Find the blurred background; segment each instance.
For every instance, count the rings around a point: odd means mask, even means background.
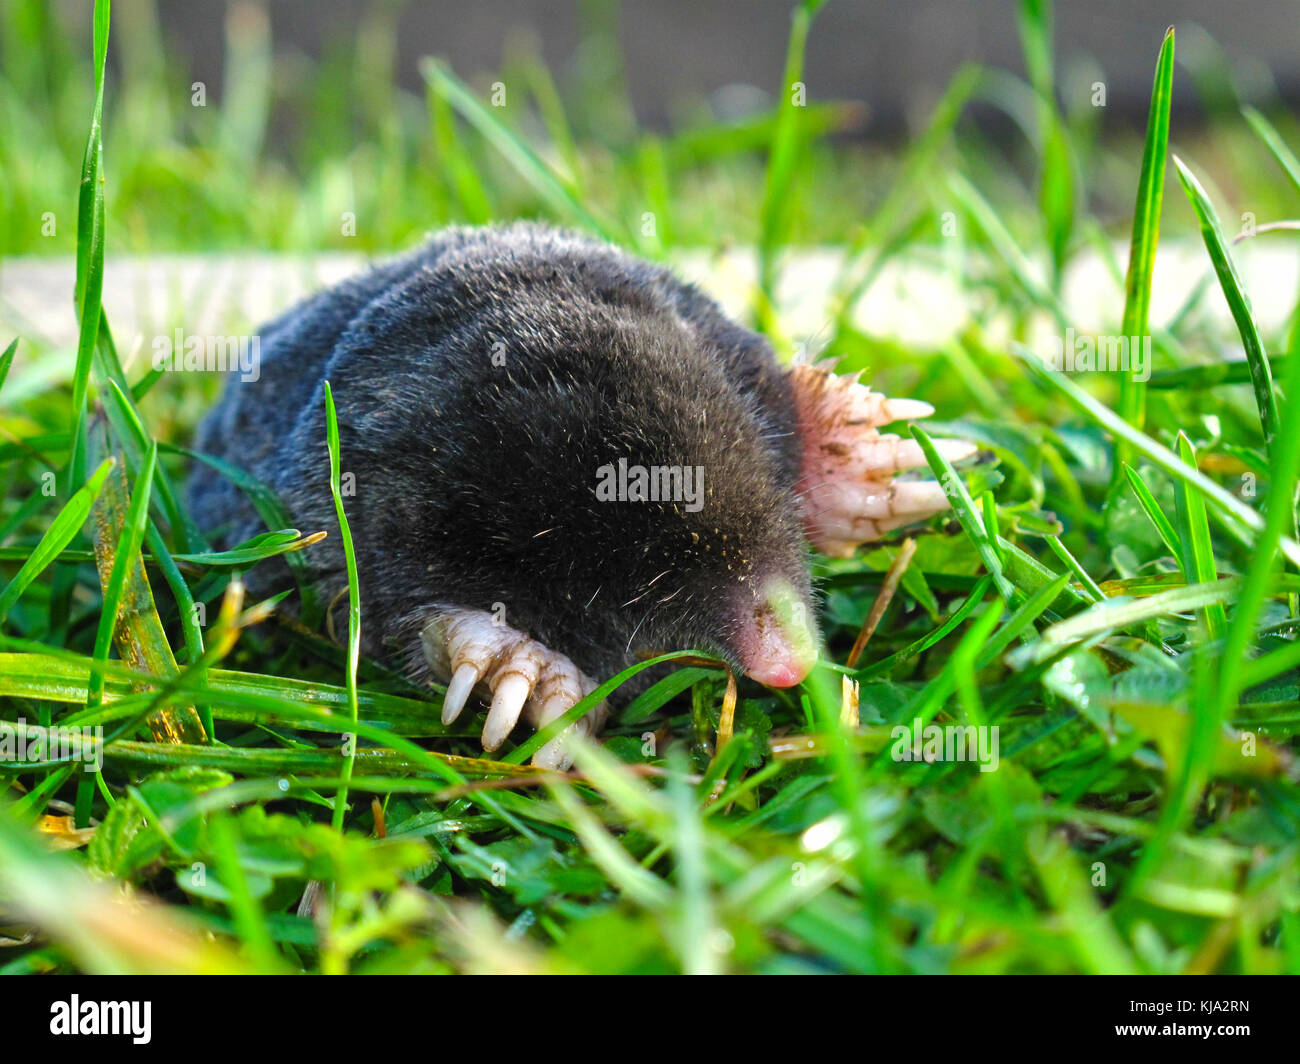
[[[373,27],[395,30],[395,49],[381,41],[374,58],[392,63],[397,82],[408,91],[420,91],[418,60],[425,54],[443,55],[462,76],[498,69],[522,48],[543,59],[567,90],[605,95],[624,91],[637,123],[662,132],[706,117],[734,119],[770,106],[789,36],[790,0],[661,0],[621,4],[607,0],[428,0],[418,3],[364,0],[318,0],[310,4],[276,1],[266,7],[276,51],[319,60]],[[806,67],[809,83],[819,97],[861,101],[871,111],[855,132],[867,138],[898,137],[919,106],[936,98],[962,63],[973,62],[1024,72],[1017,30],[1017,0],[845,0],[823,9],[809,32]],[[1093,79],[1109,77],[1110,106],[1127,121],[1144,120],[1150,91],[1150,46],[1172,22],[1181,23],[1183,48],[1195,69],[1222,55],[1242,89],[1253,98],[1279,91],[1293,99],[1300,84],[1300,13],[1292,0],[1252,0],[1228,5],[1218,0],[1070,0],[1055,12],[1065,95],[1088,99]],[[222,90],[224,4],[194,5],[183,0],[160,0],[156,22],[175,62]],[[1184,84],[1176,104],[1192,111],[1194,90]]]
[[[507,90],[495,114],[538,151],[588,208],[637,239],[647,200],[671,199],[672,242],[702,244],[757,238],[765,159],[791,35],[792,0],[626,3],[609,0],[432,0],[319,0],[315,2],[116,0],[105,111],[110,252],[227,248],[380,250],[398,246],[447,221],[557,212],[499,151],[457,125],[447,98],[431,93],[421,63],[437,57],[486,104],[496,83]],[[1068,132],[1078,211],[1093,210],[1103,222],[1127,218],[1156,54],[1166,26],[1179,27],[1173,127],[1176,138],[1204,137],[1238,121],[1243,101],[1268,110],[1286,136],[1294,129],[1277,109],[1300,93],[1300,20],[1293,2],[1198,0],[1059,4],[1043,71],[1027,71],[1024,14],[1016,0],[917,0],[911,3],[835,0],[818,10],[807,31],[805,135],[812,141],[790,209],[790,237],[801,242],[837,241],[890,192],[901,146],[920,134],[958,71],[976,64],[980,73],[966,100],[955,146],[994,203],[1013,203],[1037,183],[1042,135],[1034,89],[1048,83]],[[2,0],[0,21],[0,252],[41,255],[71,250],[74,225],[49,226],[46,212],[69,219],[92,97],[89,0]],[[1251,182],[1261,163],[1258,143],[1239,128],[1226,130],[1203,160],[1227,193],[1267,210],[1268,186]],[[355,215],[355,231],[341,231],[339,214]]]

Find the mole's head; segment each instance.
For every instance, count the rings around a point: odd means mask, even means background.
[[[816,661],[819,643],[800,510],[783,464],[761,431],[755,431],[752,415],[730,397],[698,395],[655,399],[650,412],[663,420],[648,433],[649,420],[638,419],[639,440],[623,437],[620,453],[600,467],[596,498],[604,520],[619,539],[601,568],[621,584],[618,601],[624,626],[640,627],[632,641],[634,650],[655,651],[695,647],[720,653],[753,679],[770,686],[789,687],[802,681]],[[664,450],[658,440],[671,440],[677,454]]]
[[[501,517],[485,527],[481,549],[506,551],[496,569],[509,568],[512,593],[524,589],[537,608],[529,626],[565,645],[588,647],[588,660],[625,661],[642,653],[696,648],[720,653],[751,678],[772,686],[789,687],[803,680],[817,658],[819,641],[798,499],[791,425],[783,412],[729,376],[727,364],[667,329],[649,335],[637,329],[607,331],[576,366],[549,346],[545,366],[549,386],[520,388],[517,412],[509,386],[495,395],[496,427],[528,424],[530,438],[501,444],[511,460],[503,495],[510,503]]]

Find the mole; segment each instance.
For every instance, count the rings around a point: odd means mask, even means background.
[[[886,398],[825,363],[782,366],[767,339],[730,320],[716,303],[666,269],[579,234],[523,222],[440,231],[417,249],[307,299],[259,330],[260,374],[234,376],[198,430],[197,448],[243,468],[274,490],[299,528],[330,534],[305,552],[309,576],[329,603],[348,586],[330,487],[324,381],[329,381],[336,405],[346,508],[359,573],[364,651],[394,661],[420,681],[446,683],[443,722],[455,722],[475,696],[488,704],[481,742],[487,752],[499,748],[521,719],[540,729],[608,678],[649,653],[686,649],[711,651],[760,684],[787,688],[802,682],[818,658],[820,643],[808,549],[848,558],[859,545],[948,508],[946,493],[936,482],[894,476],[927,463],[918,445],[879,428],[934,413],[923,400]],[[228,546],[266,529],[241,489],[206,465],[196,464],[189,490],[194,517]],[[568,767],[567,730],[537,751],[534,764]],[[289,581],[289,568],[274,560],[247,574],[251,587]],[[603,702],[570,729],[594,735],[610,711]],[[954,462],[976,452],[968,442],[940,439],[941,451]]]

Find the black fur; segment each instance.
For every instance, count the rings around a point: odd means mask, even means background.
[[[338,411],[343,471],[355,474],[356,495],[344,499],[358,557],[366,650],[420,664],[416,635],[430,606],[448,603],[489,610],[501,602],[506,622],[568,656],[591,676],[602,680],[646,651],[699,648],[736,656],[729,641],[750,588],[778,573],[811,603],[795,482],[799,457],[788,386],[766,340],[728,320],[713,302],[663,269],[578,236],[528,224],[500,228],[447,230],[410,254],[315,296],[262,328],[260,380],[232,380],[199,431],[198,448],[241,465],[277,490],[301,531],[327,530],[330,536],[308,552],[326,603],[347,583],[330,489],[322,379],[330,380]],[[635,465],[704,466],[705,504],[697,514],[670,503],[596,501],[597,470],[621,458]],[[205,528],[228,527],[225,543],[239,542],[264,528],[238,489],[203,465],[190,484],[194,514]],[[288,577],[286,567],[262,564],[261,588]]]

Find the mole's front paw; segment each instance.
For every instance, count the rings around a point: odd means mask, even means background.
[[[878,427],[895,421],[924,418],[935,412],[929,404],[918,400],[886,398],[858,382],[857,375],[837,376],[824,365],[802,364],[789,370],[803,447],[803,459],[798,489],[804,509],[806,535],[819,550],[833,557],[850,557],[859,544],[878,538],[893,529],[925,519],[951,505],[941,485],[932,481],[895,481],[894,473],[927,465],[919,443],[876,431]],[[934,444],[951,461],[972,456],[978,448],[964,441],[941,439]]]
[[[448,606],[439,610],[420,633],[424,651],[433,673],[448,682],[442,717],[444,725],[458,719],[472,690],[491,703],[482,735],[484,750],[497,750],[523,715],[539,729],[563,714],[598,686],[564,655],[551,650],[485,612]],[[572,726],[538,750],[532,758],[533,765],[565,769],[572,763],[563,740],[573,732],[588,736],[599,731],[609,711],[603,701]]]

